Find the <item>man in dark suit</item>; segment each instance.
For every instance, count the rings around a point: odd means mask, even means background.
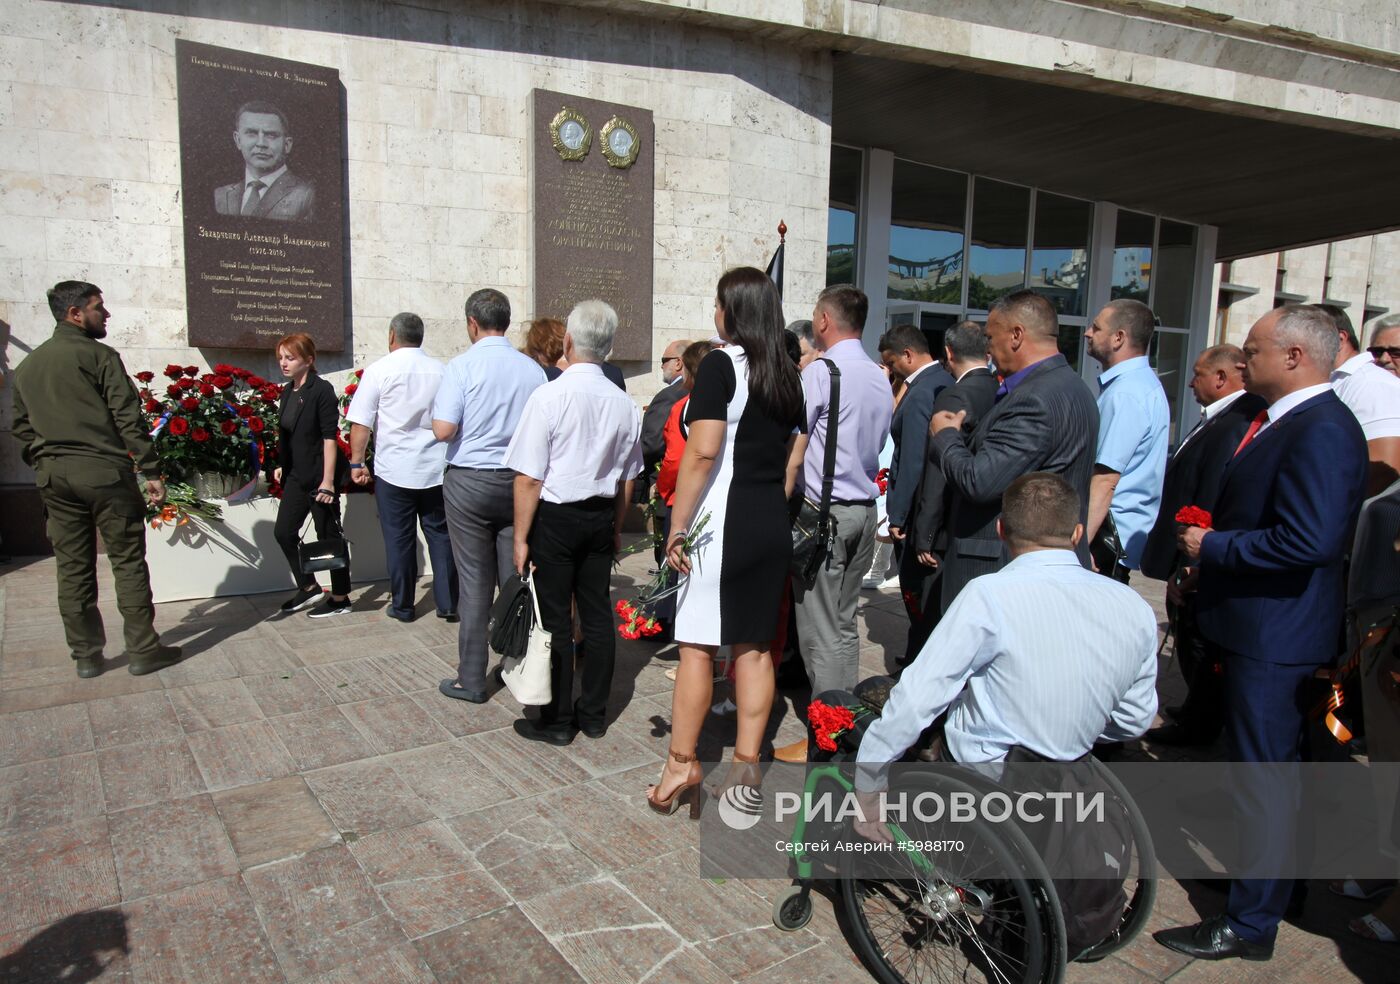
[[[939,555],[946,547],[946,528],[947,484],[941,468],[925,453],[921,469],[922,473],[904,530],[906,536],[900,572],[902,583],[907,577],[912,590],[904,596],[908,607],[911,593],[918,612],[910,612],[911,624],[905,662],[913,659],[938,623],[942,610],[938,594]],[[962,430],[969,434],[992,408],[998,383],[988,366],[987,337],[982,325],[964,320],[950,329],[944,335],[945,364],[956,383],[942,390],[934,400],[933,413],[967,411]]]
[[[654,478],[656,468],[663,458],[665,450],[664,429],[673,407],[687,393],[683,383],[681,355],[690,343],[684,339],[670,342],[663,351],[660,361],[661,376],[665,385],[653,396],[643,413],[641,438],[645,469],[644,474],[645,481],[637,484],[649,486]],[[667,518],[670,510],[661,502],[654,520],[658,536],[664,541]],[[665,557],[659,542],[655,550],[658,567]]]
[[[1339,344],[1330,316],[1314,306],[1288,305],[1269,313],[1253,326],[1244,346],[1244,387],[1263,398],[1269,409],[1256,417],[1224,471],[1211,529],[1181,528],[1177,546],[1190,564],[1199,564],[1197,618],[1201,633],[1225,667],[1227,752],[1232,761],[1262,763],[1300,762],[1304,736],[1306,688],[1318,668],[1335,659],[1343,604],[1343,559],[1363,497],[1368,462],[1365,438],[1355,418],[1327,385]],[[1270,959],[1276,933],[1294,890],[1293,880],[1265,877],[1294,852],[1297,786],[1286,769],[1242,772],[1235,796],[1242,847],[1239,870],[1257,877],[1231,882],[1226,912],[1190,926],[1160,931],[1154,937],[1165,946],[1199,959]]]
[[[1196,627],[1196,594],[1182,594],[1177,581],[1191,574],[1178,551],[1176,513],[1185,506],[1196,506],[1209,512],[1214,510],[1222,475],[1254,417],[1266,407],[1262,398],[1244,390],[1242,372],[1243,352],[1235,345],[1219,345],[1203,351],[1195,362],[1190,388],[1204,412],[1168,462],[1157,520],[1148,535],[1141,557],[1141,571],[1150,577],[1168,581],[1167,611],[1175,630],[1175,651],[1188,688],[1188,697],[1175,716],[1177,722],[1151,731],[1145,736],[1151,742],[1173,746],[1207,744],[1217,739],[1223,726],[1223,679],[1216,661],[1205,658],[1205,643]]]
[[[995,530],[1003,491],[1016,477],[1038,470],[1063,475],[1081,496],[1083,522],[1087,517],[1088,488],[1094,464],[1099,413],[1088,387],[1058,351],[1058,321],[1051,302],[1031,290],[1020,290],[997,300],[990,309],[987,326],[990,353],[1002,377],[993,407],[966,442],[961,432],[967,411],[934,413],[928,454],[941,467],[952,494],[947,520],[948,546],[941,562],[941,604],[944,611],[972,578],[1001,569],[1009,559]],[[1077,550],[1083,565],[1089,566],[1087,542],[1081,540]]]
[[[243,157],[245,168],[243,181],[218,187],[214,192],[217,213],[283,221],[305,221],[315,216],[315,185],[288,170],[287,163],[293,144],[287,117],[271,102],[245,102],[236,113],[234,141]]]
[[[910,623],[910,632],[906,659],[924,642],[920,637],[915,644],[916,628],[923,619],[918,599],[922,594],[923,582],[930,572],[917,563],[906,542],[908,522],[926,458],[929,424],[936,397],[954,384],[953,376],[932,356],[926,336],[915,325],[899,325],[887,331],[878,342],[880,357],[893,377],[904,382],[903,396],[895,409],[890,428],[893,447],[886,497],[886,512],[890,535],[893,540],[901,594]]]

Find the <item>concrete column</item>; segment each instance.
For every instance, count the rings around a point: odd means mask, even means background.
[[[858,286],[866,293],[869,300],[869,311],[862,344],[872,358],[878,360],[878,343],[885,326],[888,288],[888,263],[892,214],[892,188],[894,156],[890,151],[870,148],[866,153],[860,209],[858,219]]]

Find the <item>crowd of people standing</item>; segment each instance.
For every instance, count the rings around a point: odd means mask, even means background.
[[[416,618],[417,529],[429,544],[436,616],[458,625],[458,672],[439,686],[444,697],[480,704],[491,698],[486,618],[497,589],[513,574],[531,576],[552,649],[552,701],[514,726],[523,738],[559,746],[607,732],[616,647],[609,581],[637,481],[656,484],[657,557],[680,587],[655,613],[679,646],[669,754],[647,802],[662,813],[702,800],[696,748],[711,709],[718,651],[728,647],[737,727],[731,783],[755,783],[775,690],[774,660],[790,627],[813,695],[850,693],[859,675],[858,601],[884,521],[910,626],[884,716],[866,733],[859,760],[873,767],[914,753],[962,761],[999,761],[1016,747],[1058,762],[1085,757],[1099,744],[1137,739],[1190,747],[1224,737],[1232,761],[1293,762],[1306,754],[1301,693],[1341,650],[1347,555],[1393,566],[1400,444],[1400,327],[1382,327],[1364,350],[1341,309],[1286,304],[1254,324],[1242,348],[1217,344],[1197,356],[1190,385],[1202,416],[1173,448],[1168,401],[1150,359],[1156,318],[1139,300],[1111,300],[1088,325],[1085,350],[1103,367],[1093,393],[1062,353],[1059,318],[1049,299],[1024,289],[993,302],[984,326],[967,320],[946,330],[937,349],[913,326],[893,327],[866,353],[867,298],[850,284],[825,288],[808,321],[785,328],[779,291],[759,269],[727,271],[716,286],[713,339],[669,344],[659,359],[666,386],[642,414],[609,359],[618,317],[602,300],[581,301],[565,319],[530,322],[523,352],[506,340],[512,308],[500,290],[476,290],[464,305],[469,348],[445,365],[423,353],[424,322],[407,311],[389,322],[386,356],[367,368],[349,407],[349,455],[338,447],[336,401],[307,335],[288,335],[275,349],[284,378],[277,478],[284,488],[275,529],[297,589],[281,608],[325,619],[351,611],[349,567],[334,570],[327,594],[300,562],[300,529],[310,516],[319,537],[333,536],[346,483],[375,486],[386,549],[392,619]],[[119,356],[101,343],[108,315],[95,285],[64,281],[49,292],[56,333],[15,371],[15,435],[38,476],[58,563],[60,610],[80,677],[103,671],[92,537],[100,529],[114,567],[133,673],[152,672],[181,658],[157,641],[140,533],[143,497],[161,500],[160,469]],[[1266,959],[1296,886],[1278,879],[1233,882],[1223,915],[1157,935],[1162,944],[1197,957]],[[1156,630],[1149,606],[1127,585],[1137,572],[1163,581],[1188,699],[1156,730]],[[790,576],[792,506],[805,496],[830,520],[826,556],[808,579]],[[1263,795],[1249,806],[1263,830],[1258,850],[1287,850],[1289,809]],[[1400,930],[1394,896],[1355,931],[1392,941]],[[1383,723],[1371,756],[1396,758],[1395,727]],[[808,761],[809,741],[772,750],[781,761]],[[1361,534],[1383,544],[1352,542],[1366,498],[1373,496]],[[890,442],[888,489],[880,485],[880,454]],[[1349,882],[1335,890],[1370,896],[1386,891]],[[1377,719],[1389,722],[1396,710],[1372,694]],[[1382,589],[1365,596],[1372,608],[1395,601]],[[942,720],[936,746],[918,746]],[[1179,520],[1193,506],[1202,522]]]

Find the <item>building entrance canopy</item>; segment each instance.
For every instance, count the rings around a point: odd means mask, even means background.
[[[1276,121],[868,55],[835,54],[831,137],[836,143],[885,149],[900,157],[1219,228],[1217,257],[1226,259],[1400,228],[1400,196],[1388,191],[1400,166],[1400,132],[1377,129],[1374,135],[1300,123]]]

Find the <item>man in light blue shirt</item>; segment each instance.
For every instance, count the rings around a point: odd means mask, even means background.
[[[1110,514],[1122,549],[1116,559],[1108,552],[1095,548],[1093,554],[1097,571],[1127,584],[1130,571],[1138,568],[1147,537],[1156,521],[1166,471],[1170,414],[1163,388],[1147,356],[1156,321],[1150,308],[1135,299],[1117,299],[1105,306],[1086,330],[1087,352],[1103,365],[1098,402],[1100,421],[1094,472],[1090,484],[1087,533],[1092,543]]]
[[[883,788],[883,766],[899,759],[939,715],[947,711],[943,740],[947,758],[966,763],[1001,762],[1015,745],[1054,761],[1072,761],[1085,755],[1097,740],[1122,741],[1140,737],[1152,723],[1157,709],[1156,676],[1157,623],[1151,607],[1131,589],[1083,569],[1073,549],[1083,534],[1078,494],[1063,477],[1038,471],[1014,480],[1004,494],[997,530],[1012,559],[1002,570],[973,579],[958,595],[919,654],[892,690],[880,718],[867,729],[858,752],[857,791],[870,794]],[[877,839],[889,839],[878,825],[858,824],[857,829]]]
[[[448,363],[432,409],[433,436],[448,443],[443,492],[452,549],[459,577],[459,668],[456,678],[442,681],[439,689],[445,696],[481,703],[486,702],[487,622],[494,589],[512,573],[513,471],[504,464],[505,453],[529,396],[547,380],[539,363],[517,351],[504,336],[512,318],[509,301],[501,292],[487,288],[472,293],[465,306],[471,348]]]

